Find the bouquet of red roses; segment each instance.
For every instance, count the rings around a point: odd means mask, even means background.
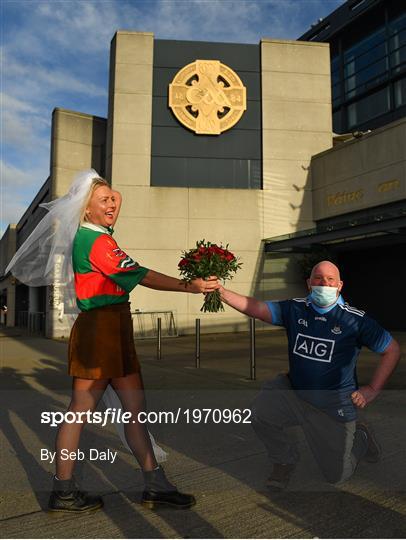
[[[196,242],[196,248],[182,253],[182,258],[178,265],[182,277],[188,282],[198,278],[207,278],[211,276],[216,276],[221,280],[232,279],[232,274],[241,268],[242,264],[235,255],[228,250],[228,243],[225,247],[207,242],[203,240]],[[212,312],[225,311],[220,296],[220,292],[217,290],[206,294],[204,303],[200,311],[207,312]]]

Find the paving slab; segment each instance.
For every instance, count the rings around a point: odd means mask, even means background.
[[[182,490],[196,494],[198,504],[189,511],[150,511],[139,505],[142,483],[140,471],[131,454],[122,445],[114,426],[87,425],[80,446],[86,455],[90,448],[117,450],[117,459],[113,464],[86,460],[77,464],[76,475],[90,490],[104,495],[105,506],[102,510],[81,516],[51,515],[45,512],[54,465],[41,460],[41,448],[53,450],[56,428],[40,422],[42,411],[65,411],[70,399],[71,380],[67,375],[67,343],[2,328],[0,335],[0,353],[2,364],[1,393],[1,466],[2,488],[0,496],[2,536],[12,538],[383,538],[404,538],[406,534],[406,437],[405,421],[406,399],[406,359],[404,354],[385,391],[365,412],[364,416],[373,427],[383,447],[383,458],[379,464],[360,463],[353,478],[337,487],[326,484],[307,446],[300,428],[292,428],[290,432],[300,451],[301,459],[288,490],[282,494],[270,494],[264,487],[269,471],[266,454],[248,422],[217,422],[214,416],[198,423],[193,422],[192,411],[247,409],[265,380],[287,370],[287,347],[284,331],[258,331],[256,343],[257,379],[249,380],[249,337],[248,333],[230,334],[203,334],[201,341],[201,368],[195,368],[193,335],[163,340],[161,361],[156,358],[156,342],[148,340],[136,340],[137,350],[141,361],[149,411],[181,412],[177,423],[154,423],[149,429],[169,455],[165,467],[168,475]],[[358,363],[359,384],[367,382],[375,369],[378,356],[363,350]],[[406,333],[394,333],[406,352]]]

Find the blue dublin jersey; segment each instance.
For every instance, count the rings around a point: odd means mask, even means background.
[[[266,302],[272,314],[273,324],[285,327],[288,339],[289,357],[289,379],[298,396],[340,421],[346,422],[356,420],[356,411],[351,399],[351,393],[358,388],[356,373],[356,361],[363,345],[380,354],[384,352],[392,339],[390,334],[364,312],[348,305],[340,296],[335,304],[324,309],[313,304],[311,296],[278,302]]]

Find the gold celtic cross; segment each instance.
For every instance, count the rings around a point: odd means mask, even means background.
[[[186,127],[198,134],[210,134],[215,135],[231,128],[239,121],[246,108],[246,89],[238,75],[230,68],[218,61],[212,60],[197,60],[183,68],[177,73],[169,87],[169,106],[178,120]]]

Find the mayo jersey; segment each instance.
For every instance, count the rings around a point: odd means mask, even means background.
[[[73,242],[72,261],[75,280],[75,287],[78,308],[82,311],[87,311],[95,308],[129,301],[129,292],[147,275],[148,269],[141,266],[119,248],[112,236],[112,230],[95,224],[87,223],[78,229]]]
[[[288,339],[289,357],[289,379],[298,396],[337,419],[346,422],[356,419],[356,412],[351,400],[351,393],[358,388],[356,372],[356,362],[362,346],[366,346],[374,352],[381,353],[386,349],[392,339],[390,334],[364,312],[345,303],[341,296],[334,305],[327,308],[320,308],[313,304],[310,297],[276,302],[266,302],[272,314],[273,324],[285,327]]]

